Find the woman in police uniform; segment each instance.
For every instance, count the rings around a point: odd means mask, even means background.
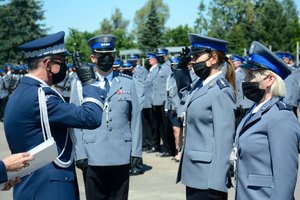
[[[237,147],[238,156],[237,163],[237,188],[236,199],[241,200],[265,199],[280,200],[290,200],[294,199],[294,191],[297,180],[298,158],[298,148],[300,129],[299,124],[289,105],[285,104],[281,100],[285,93],[285,88],[283,80],[291,73],[287,66],[274,54],[261,44],[257,42],[253,42],[250,48],[248,62],[240,67],[246,68],[244,81],[242,87],[245,96],[256,103],[243,118],[237,129],[235,143]]]
[[[189,34],[188,36],[192,46],[192,52],[184,51],[178,66],[174,71],[178,88],[182,94],[186,109],[186,125],[184,146],[180,163],[177,182],[181,181],[186,187],[186,198],[190,200],[197,199],[205,200],[208,199],[227,199],[227,189],[229,165],[229,157],[233,142],[233,137],[235,129],[235,118],[234,111],[235,105],[234,82],[234,68],[232,64],[225,55],[228,43],[226,41],[194,34]],[[199,79],[191,83],[191,79],[187,77],[189,73],[186,59],[192,54],[192,59],[191,63],[195,72]],[[227,66],[226,75],[221,71],[224,66]]]

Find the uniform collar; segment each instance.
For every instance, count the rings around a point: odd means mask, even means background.
[[[212,80],[216,77],[220,75],[222,72],[223,71],[220,71],[206,78],[203,82],[203,86],[210,82]]]
[[[39,78],[31,74],[27,74],[24,76],[29,77],[36,80],[41,83],[42,83],[42,86],[46,86],[50,87],[46,82]]]
[[[97,78],[98,78],[100,82],[103,82],[105,77],[106,78],[107,78],[109,82],[111,82],[113,78],[113,70],[112,72],[105,76],[102,75],[98,73],[95,74],[97,74]]]

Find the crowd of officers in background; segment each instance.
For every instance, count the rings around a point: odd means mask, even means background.
[[[168,50],[163,48],[151,53],[147,53],[145,58],[141,58],[139,54],[131,54],[126,61],[116,57],[112,70],[118,71],[131,77],[135,83],[142,115],[143,139],[143,151],[149,153],[157,152],[158,157],[171,157],[175,162],[179,162],[180,158],[180,151],[183,141],[184,114],[181,110],[181,103],[177,91],[176,81],[173,76],[173,67],[178,64],[178,60],[176,56],[169,56]],[[18,66],[11,64],[5,64],[5,67],[0,70],[1,75],[0,80],[0,120],[2,121],[6,103],[9,97],[18,85],[23,75],[26,74],[28,69],[26,65]],[[300,71],[295,62],[295,58],[292,54],[283,52],[275,52],[275,54],[285,62],[293,72],[285,81],[287,93],[284,99],[285,102],[291,105],[293,110],[296,115],[300,105]],[[235,54],[226,55],[231,59],[236,69],[236,92],[237,100],[236,105],[241,113],[236,116],[239,123],[239,117],[249,109],[253,105],[252,101],[248,99],[243,95],[241,86],[244,76],[242,71],[239,67],[246,58]],[[68,72],[65,79],[53,87],[69,102],[72,81],[78,77],[72,64],[67,64]],[[131,175],[141,174],[144,172],[142,167]],[[191,77],[195,79],[198,78],[193,72],[191,66]],[[92,65],[90,66],[97,70],[96,66]]]

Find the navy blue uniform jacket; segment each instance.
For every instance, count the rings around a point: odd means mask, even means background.
[[[37,80],[28,76],[24,76],[21,81],[20,84],[9,99],[5,110],[4,119],[4,127],[9,147],[12,153],[26,152],[44,141],[41,127],[38,97],[38,88],[43,84]],[[40,199],[47,200],[57,200],[78,199],[78,189],[75,172],[74,163],[69,168],[60,168],[52,162],[27,176],[23,177],[21,183],[14,187],[14,200],[36,200]],[[57,145],[58,153],[62,151],[66,140],[67,130],[68,127],[91,129],[97,128],[101,124],[102,110],[97,104],[90,102],[86,102],[80,107],[70,104],[64,102],[56,92],[49,87],[44,88],[45,93],[51,132]],[[90,85],[86,85],[83,90],[83,96],[94,98],[101,101],[101,89]],[[69,137],[68,142],[64,153],[61,158],[62,161],[69,161],[72,150],[72,143]]]

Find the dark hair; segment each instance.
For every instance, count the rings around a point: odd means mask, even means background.
[[[38,67],[38,63],[42,62],[46,57],[49,57],[47,56],[43,56],[45,57],[35,58],[31,58],[27,59],[27,62],[29,70],[36,70]]]
[[[225,77],[226,79],[233,88],[234,90],[234,92],[236,92],[235,75],[235,68],[232,62],[232,61],[229,60],[224,53],[217,51],[214,52],[217,54],[218,58],[218,65],[220,66],[224,63],[226,62],[227,63],[227,67]]]

